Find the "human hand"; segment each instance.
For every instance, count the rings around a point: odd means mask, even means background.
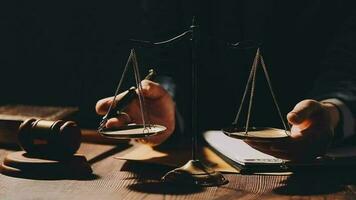
[[[150,123],[162,125],[168,128],[162,133],[145,138],[136,140],[139,142],[148,144],[153,146],[161,144],[164,141],[172,134],[175,128],[175,104],[168,92],[162,87],[157,83],[148,80],[144,80],[141,82],[142,86],[142,91],[145,101],[146,108]],[[139,100],[135,99],[125,108],[124,112],[128,114],[128,116],[124,115],[109,119],[106,124],[106,128],[111,128],[123,126],[129,123],[135,123],[139,124],[142,123],[141,113],[140,109]],[[110,97],[99,100],[96,105],[96,112],[100,115],[105,115],[107,112],[112,102],[113,97]],[[117,96],[116,101],[120,101],[126,92],[123,92]]]
[[[249,140],[244,141],[256,149],[279,158],[290,160],[308,160],[316,158],[318,156],[325,154],[332,141],[334,130],[339,121],[339,113],[337,109],[333,104],[327,103],[323,103],[313,100],[303,100],[296,105],[292,111],[288,113],[287,118],[289,123],[292,125],[290,137],[280,140],[260,142]]]

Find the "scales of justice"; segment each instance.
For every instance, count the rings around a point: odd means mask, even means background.
[[[270,140],[283,139],[289,136],[289,125],[285,123],[278,105],[271,83],[259,46],[249,40],[244,42],[230,43],[223,44],[230,48],[242,49],[246,48],[256,47],[257,51],[251,69],[242,99],[241,103],[234,121],[230,127],[221,129],[228,136],[240,139],[257,140]],[[146,102],[143,94],[138,62],[134,48],[131,51],[116,90],[111,104],[106,114],[103,118],[98,129],[99,134],[105,137],[116,139],[136,139],[143,138],[158,134],[162,134],[166,129],[163,125],[151,123],[150,118],[149,111],[146,107]],[[191,53],[192,101],[191,105],[192,125],[191,129],[192,133],[192,153],[191,159],[184,165],[169,172],[162,177],[162,181],[177,184],[182,184],[202,186],[217,186],[229,183],[221,173],[210,168],[197,159],[198,140],[197,115],[197,65],[198,61],[197,50],[197,45],[200,39],[199,34],[199,27],[197,26],[193,17],[192,24],[189,29],[178,35],[165,41],[155,42],[130,39],[129,43],[133,45],[131,46],[145,48],[166,47],[171,45],[180,40],[189,39],[191,44]],[[262,66],[273,100],[283,124],[284,130],[275,128],[263,127],[250,127],[249,123],[251,115],[251,111],[255,88],[256,74],[259,63]],[[117,128],[106,128],[105,125],[108,119],[121,115],[128,115],[123,111],[134,98],[138,99],[142,124],[130,124]],[[129,88],[124,96],[120,101],[115,101],[120,91],[126,74],[130,66],[132,67],[135,79],[135,87]],[[246,123],[244,127],[239,127],[238,122],[245,99],[250,89],[250,96]],[[145,79],[153,80],[156,75],[151,69]]]

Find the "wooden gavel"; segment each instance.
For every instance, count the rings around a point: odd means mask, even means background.
[[[59,158],[71,156],[79,149],[81,141],[81,133],[80,129],[75,122],[71,121],[66,122],[61,120],[54,121],[39,119],[30,118],[26,120],[20,125],[18,135],[18,140],[22,148],[29,154],[42,157],[52,157]]]

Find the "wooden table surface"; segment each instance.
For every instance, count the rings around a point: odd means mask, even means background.
[[[290,176],[256,175],[224,174],[229,181],[229,184],[219,187],[196,188],[187,186],[181,186],[164,184],[159,182],[160,177],[170,169],[166,167],[150,164],[146,164],[134,162],[128,162],[112,158],[116,155],[119,155],[121,151],[127,148],[128,144],[103,144],[83,143],[78,153],[84,154],[90,163],[93,170],[94,176],[86,180],[38,180],[18,178],[0,175],[0,199],[64,199],[69,200],[86,199],[176,199],[252,199],[356,199],[356,169],[347,171],[341,170],[337,172],[332,171],[316,173],[305,173]],[[12,151],[7,147],[1,147],[0,152],[1,160],[8,153]]]

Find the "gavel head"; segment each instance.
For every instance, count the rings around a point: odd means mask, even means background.
[[[44,157],[53,157],[58,158],[67,157],[72,155],[79,149],[81,140],[81,134],[80,129],[75,122],[71,121],[66,122],[61,120],[56,121],[52,121],[39,119],[35,119],[31,118],[26,120],[20,125],[18,135],[18,140],[22,148],[29,154]]]

